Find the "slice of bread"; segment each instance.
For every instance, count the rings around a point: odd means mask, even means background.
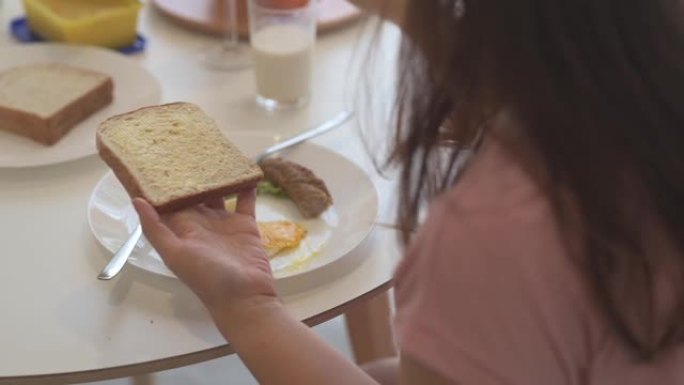
[[[101,73],[58,63],[41,63],[11,68],[0,73],[0,129],[28,137],[38,142],[48,145],[56,143],[74,126],[98,110],[111,103],[113,96],[113,82],[109,76]]]
[[[173,211],[204,202],[208,199],[225,196],[256,185],[264,177],[260,167],[247,157],[220,132],[215,122],[196,105],[188,103],[173,103],[164,105],[147,107],[112,117],[103,122],[98,129],[96,141],[100,156],[112,169],[131,197],[143,197],[160,212]]]

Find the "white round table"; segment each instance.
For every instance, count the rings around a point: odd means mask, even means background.
[[[0,384],[41,384],[86,382],[153,372],[200,362],[231,353],[230,348],[217,331],[199,301],[180,282],[131,267],[113,281],[97,281],[96,276],[111,255],[98,244],[89,230],[86,215],[86,206],[93,187],[108,169],[96,155],[66,163],[34,168],[0,169],[0,243],[3,265],[0,272]],[[199,55],[218,40],[184,30],[145,6],[141,13],[140,32],[148,38],[147,51],[130,57],[155,75],[162,85],[162,102],[187,101],[197,103],[226,130],[251,130],[269,133],[277,140],[320,122],[352,103],[357,82],[352,57],[365,54],[358,43],[371,35],[361,24],[319,37],[316,50],[313,99],[307,107],[296,111],[273,115],[262,113],[253,103],[253,73],[249,70],[237,73],[212,72],[202,67]],[[283,299],[289,311],[297,318],[313,325],[343,313],[351,306],[388,289],[393,271],[400,256],[396,231],[390,226],[393,222],[391,194],[393,183],[384,180],[375,173],[358,135],[356,122],[313,140],[348,157],[368,171],[380,195],[380,213],[375,230],[353,253],[360,263],[337,280]],[[12,18],[23,14],[19,0],[4,0],[0,5],[3,32]],[[389,40],[382,44],[392,54],[397,33],[389,30]],[[0,47],[17,43],[4,31],[0,38]]]

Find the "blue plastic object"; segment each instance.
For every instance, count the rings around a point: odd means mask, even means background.
[[[13,19],[10,23],[10,31],[16,40],[27,43],[44,41],[44,39],[32,31],[25,16]],[[144,50],[146,43],[146,39],[142,36],[138,34],[135,40],[131,45],[117,49],[117,51],[126,54],[132,54],[140,52]]]

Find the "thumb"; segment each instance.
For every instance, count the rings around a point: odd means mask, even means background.
[[[133,205],[139,216],[143,231],[147,239],[160,254],[165,257],[168,251],[175,249],[179,241],[175,233],[164,224],[156,211],[148,202],[141,198],[133,198]]]

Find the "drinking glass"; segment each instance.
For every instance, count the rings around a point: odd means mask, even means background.
[[[250,66],[250,56],[248,51],[239,41],[238,17],[236,0],[220,0],[219,9],[222,9],[226,24],[223,38],[220,46],[213,49],[204,56],[204,62],[209,68],[221,71],[234,71],[244,69]]]
[[[297,108],[307,103],[310,97],[314,45],[316,37],[316,0],[249,0],[248,5],[250,40],[257,93],[256,98],[257,104],[269,111]]]

